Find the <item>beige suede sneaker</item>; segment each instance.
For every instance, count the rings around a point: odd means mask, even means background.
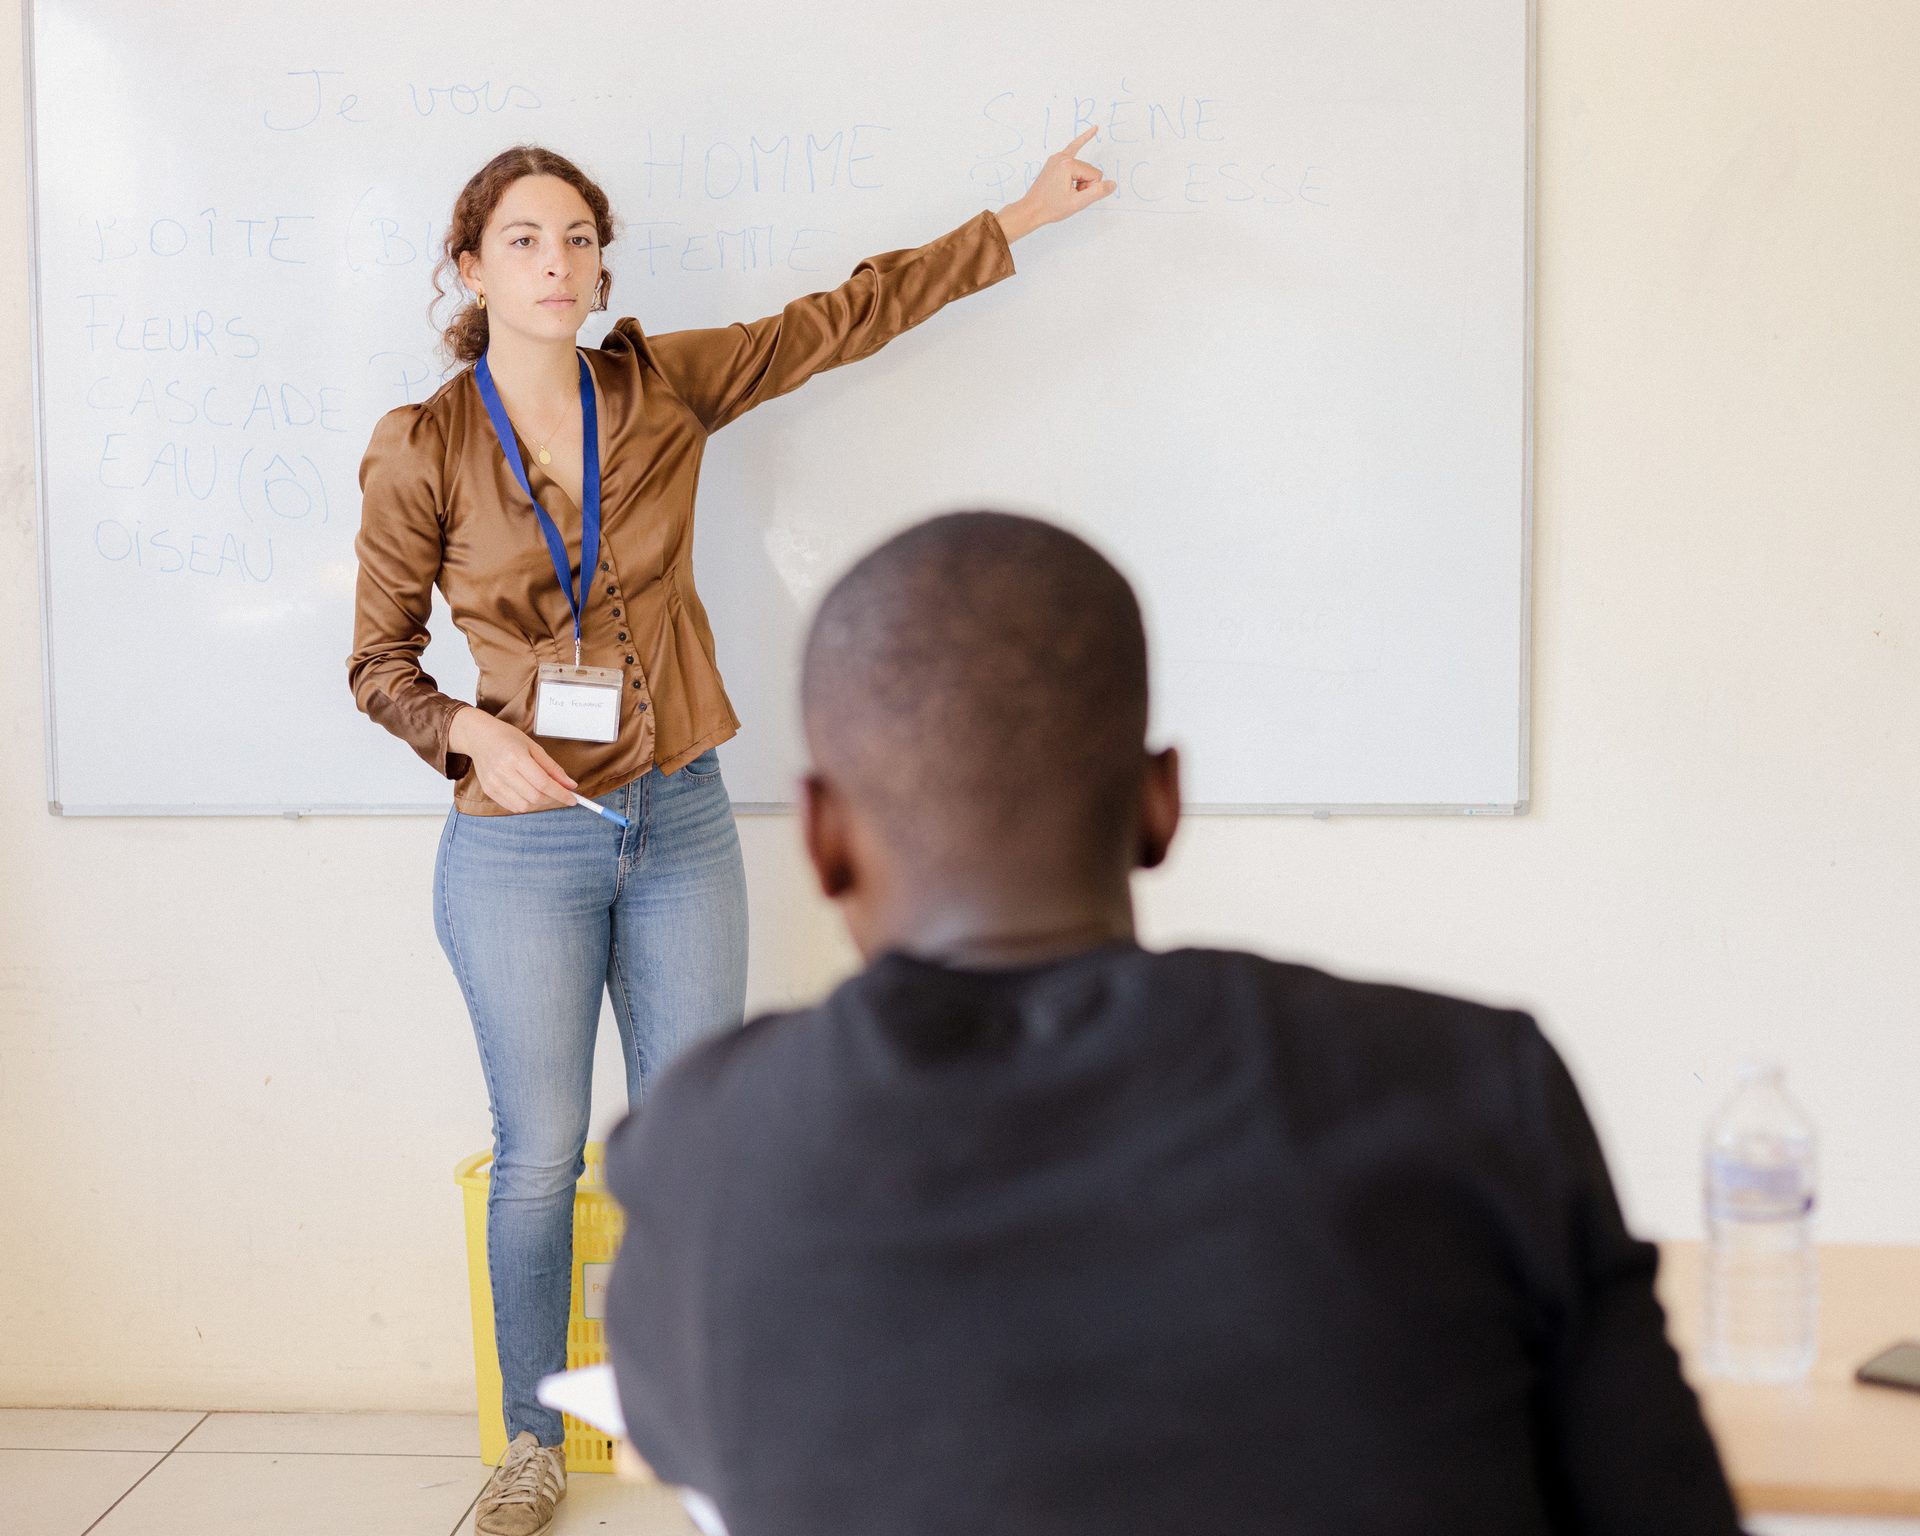
[[[511,1442],[503,1459],[480,1496],[476,1509],[475,1530],[481,1536],[540,1536],[551,1527],[558,1502],[566,1495],[566,1471],[562,1447],[541,1447],[532,1431],[523,1431]]]

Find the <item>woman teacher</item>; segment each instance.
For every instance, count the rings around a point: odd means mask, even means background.
[[[744,867],[715,749],[737,731],[691,568],[695,487],[708,436],[824,370],[864,358],[950,302],[1011,276],[1010,242],[1110,195],[1114,185],[1078,156],[1092,131],[1050,158],[1025,196],[924,245],[863,260],[846,282],[751,323],[649,336],[635,318],[619,318],[596,349],[576,345],[586,314],[606,309],[612,276],[601,259],[614,234],[606,194],[568,159],[538,147],[514,147],[482,167],[456,199],[442,265],[472,298],[445,329],[446,348],[463,368],[426,400],[384,414],[364,455],[351,687],[358,707],[456,784],[433,876],[434,924],[472,1018],[493,1117],[488,1253],[509,1452],[482,1497],[475,1528],[487,1536],[530,1536],[546,1528],[565,1487],[561,1415],[535,1401],[538,1378],[564,1367],[570,1296],[573,1202],[588,1126],[593,1053],[603,987],[612,997],[632,1103],[656,1070],[690,1042],[743,1021],[747,935]],[[420,666],[434,586],[440,587],[479,667],[473,704],[443,694]]]

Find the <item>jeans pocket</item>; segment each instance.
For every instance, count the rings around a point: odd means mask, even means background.
[[[718,777],[720,770],[717,748],[710,748],[685,764],[680,771],[694,779],[709,779]]]

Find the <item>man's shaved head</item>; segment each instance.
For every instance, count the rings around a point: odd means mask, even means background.
[[[1094,861],[1108,860],[1129,835],[1144,769],[1148,703],[1146,642],[1139,608],[1126,578],[1086,542],[1045,522],[995,511],[943,515],[907,530],[864,557],[828,593],[813,622],[803,665],[803,711],[814,762],[897,852],[923,857],[1018,855],[1027,839],[1074,847]]]

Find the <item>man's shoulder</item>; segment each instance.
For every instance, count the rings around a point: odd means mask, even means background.
[[[1381,1031],[1467,1030],[1505,1036],[1531,1022],[1524,1011],[1404,983],[1360,977],[1247,951],[1194,947],[1155,953],[1142,951],[1148,963],[1166,972],[1165,980],[1181,991],[1206,986],[1223,1004],[1242,999],[1265,1010],[1274,1021],[1298,1027],[1324,1026]]]
[[[1238,1022],[1265,1056],[1277,1082],[1312,1092],[1332,1103],[1399,1095],[1404,1092],[1509,1096],[1543,1039],[1529,1012],[1400,982],[1363,978],[1244,951],[1185,949],[1154,957],[1169,995],[1193,999],[1185,1008],[1197,1023],[1210,1013]]]
[[[1480,1090],[1492,1078],[1505,1083],[1541,1038],[1528,1012],[1397,982],[1362,978],[1244,950],[1186,947],[1161,951],[1122,947],[1081,973],[1081,981],[1097,984],[1111,1009],[1154,1021],[1154,1033],[1203,1049],[1255,1051],[1277,1076],[1304,1090],[1365,1099],[1406,1091]],[[901,977],[868,969],[852,975],[811,1008],[765,1013],[684,1053],[650,1090],[645,1115],[663,1124],[684,1119],[716,1128],[739,1116],[764,1114],[815,1078],[822,1084],[844,1060],[842,1049],[900,997]]]
[[[1242,1017],[1301,1036],[1323,1034],[1378,1049],[1402,1043],[1409,1049],[1430,1051],[1458,1047],[1505,1051],[1536,1030],[1526,1011],[1403,983],[1356,976],[1246,950],[1192,946],[1163,950],[1118,948],[1092,973],[1113,997],[1137,991],[1198,1019]],[[886,1004],[885,991],[900,983],[869,968],[847,978],[816,1005],[758,1015],[742,1028],[704,1042],[675,1065],[682,1082],[716,1087],[731,1074],[827,1043],[837,1022]]]

